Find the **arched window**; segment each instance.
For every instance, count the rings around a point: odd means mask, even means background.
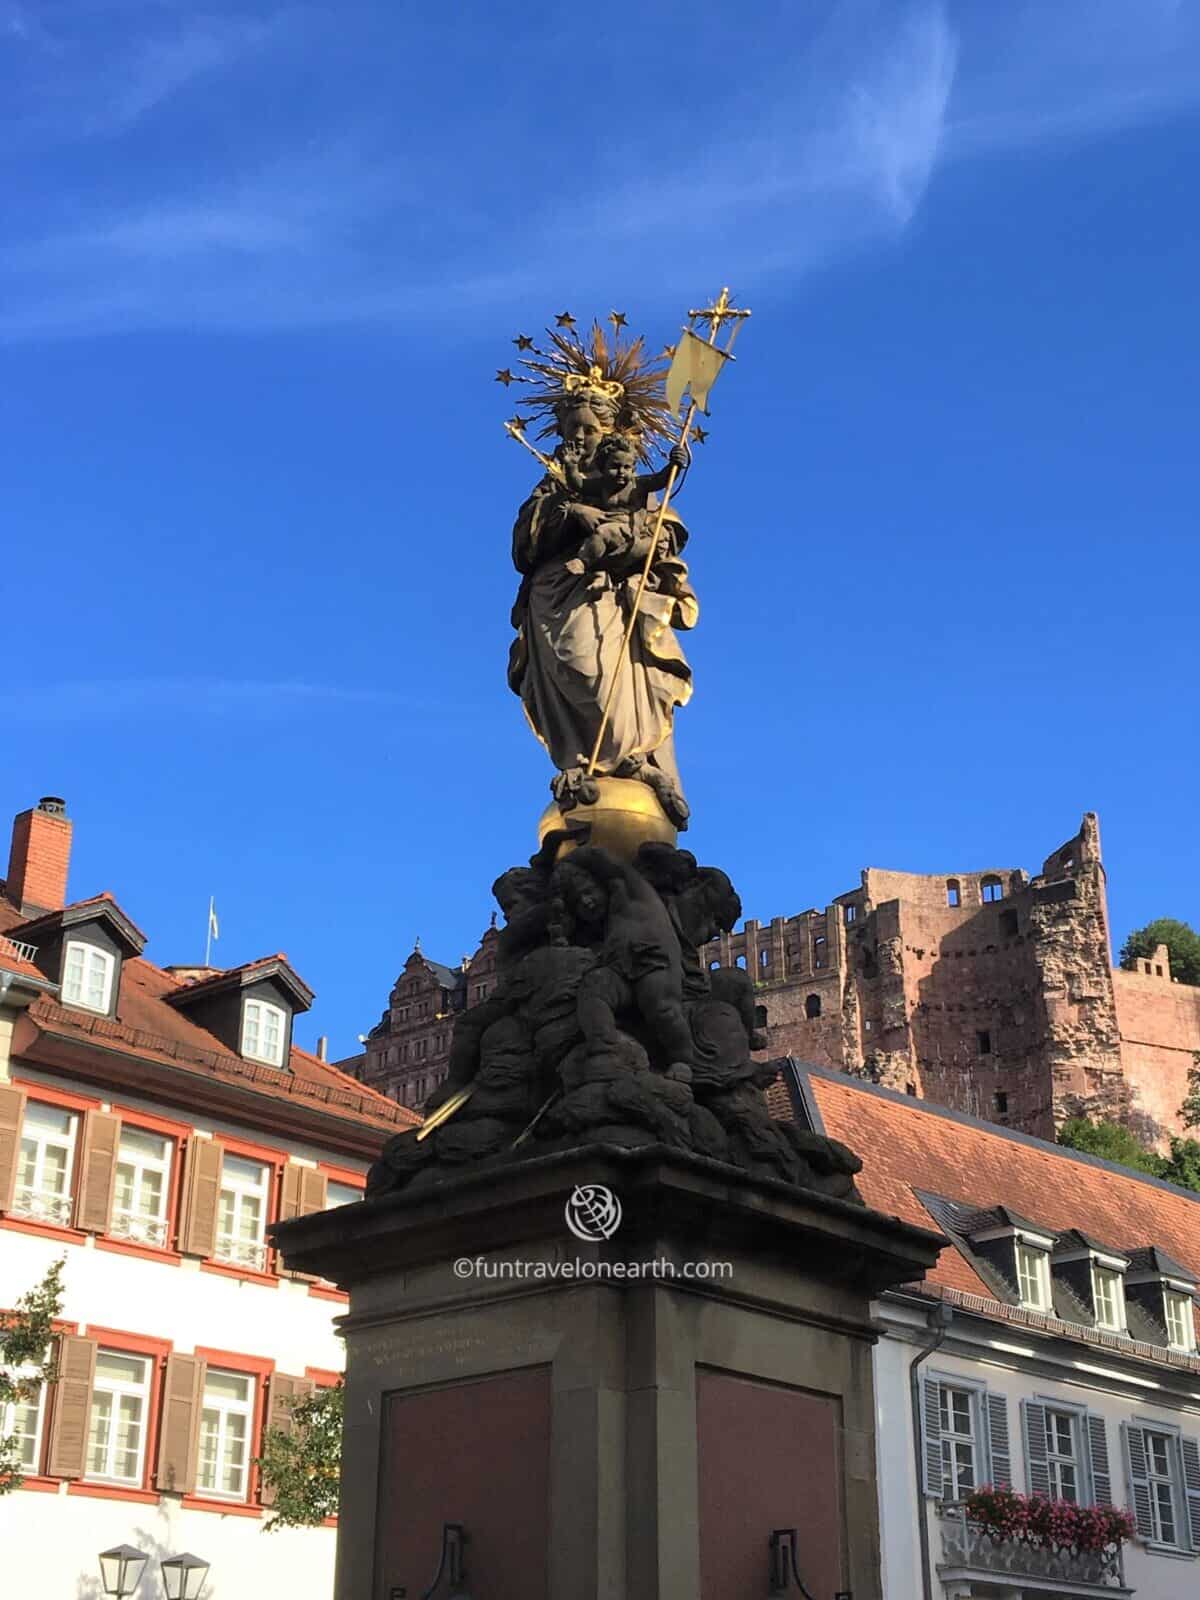
[[[818,994],[812,993],[807,996],[805,1002],[805,1014],[807,1019],[813,1019],[821,1017],[821,999]]]
[[[721,963],[719,959],[712,959],[709,964],[709,970],[714,971],[719,970]]]
[[[825,967],[827,960],[827,938],[823,935],[816,935],[813,940],[813,966],[818,969]]]
[[[961,902],[961,886],[959,880],[948,879],[946,885],[947,906],[953,908],[960,906]]]
[[[747,964],[745,955],[743,954],[737,956],[735,964],[738,968],[745,969]]]
[[[981,890],[982,898],[985,903],[993,903],[1002,900],[1004,896],[1003,884],[997,876],[984,877],[981,883]]]

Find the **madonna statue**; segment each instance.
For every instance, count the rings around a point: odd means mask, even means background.
[[[558,810],[584,822],[592,805],[612,805],[617,791],[626,791],[621,804],[661,815],[667,828],[639,835],[667,838],[686,826],[688,815],[674,752],[673,713],[690,699],[693,678],[677,634],[696,625],[699,608],[681,557],[689,534],[672,506],[662,515],[657,493],[667,484],[667,470],[638,474],[652,443],[665,442],[661,402],[648,404],[643,393],[652,375],[639,365],[641,342],[611,351],[600,328],[594,328],[591,350],[554,334],[555,346],[576,359],[563,361],[534,402],[559,442],[544,477],[518,511],[513,533],[513,560],[522,580],[511,618],[517,634],[510,653],[508,680],[558,772],[551,785]],[[627,649],[623,643],[649,556],[649,573]],[[666,458],[676,472],[687,469],[689,452],[674,444]]]

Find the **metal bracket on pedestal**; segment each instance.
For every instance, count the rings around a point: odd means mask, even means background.
[[[419,1600],[432,1600],[444,1577],[448,1583],[447,1600],[471,1600],[465,1588],[465,1547],[469,1538],[462,1523],[445,1523],[442,1532],[442,1546],[438,1569],[431,1584],[423,1593]],[[406,1600],[408,1592],[407,1587],[392,1587],[389,1593],[389,1600]]]
[[[798,1534],[796,1528],[772,1530],[769,1540],[769,1572],[770,1592],[772,1596],[786,1593],[793,1582],[805,1600],[815,1600],[799,1575],[797,1562],[798,1548]],[[838,1591],[833,1600],[854,1600],[850,1591]]]

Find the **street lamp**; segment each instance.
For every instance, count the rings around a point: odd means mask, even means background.
[[[135,1593],[149,1556],[129,1545],[121,1545],[99,1554],[99,1560],[104,1595],[123,1600]]]
[[[162,1560],[161,1569],[167,1600],[199,1600],[209,1569],[209,1564],[188,1552]]]

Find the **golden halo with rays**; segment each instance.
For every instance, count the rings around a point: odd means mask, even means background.
[[[591,390],[616,409],[615,430],[632,438],[643,464],[652,464],[656,450],[664,452],[676,442],[675,421],[665,400],[664,379],[669,363],[647,354],[643,337],[624,339],[617,324],[611,336],[597,319],[587,335],[578,335],[572,325],[547,329],[548,347],[534,346],[518,360],[525,372],[512,375],[512,381],[527,385],[527,392],[517,402],[528,422],[541,424],[537,436],[544,439],[557,433],[557,409],[571,396],[579,397]]]

